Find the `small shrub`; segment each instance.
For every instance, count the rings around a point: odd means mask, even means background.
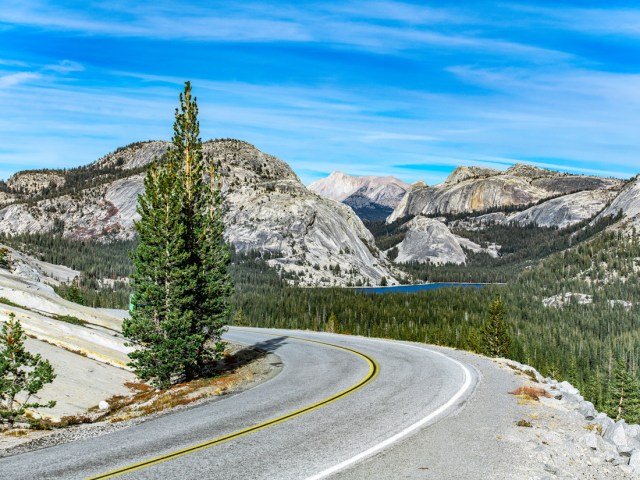
[[[54,428],[54,424],[50,420],[42,418],[28,418],[28,422],[32,430],[50,430]]]
[[[516,425],[519,427],[525,427],[530,428],[533,426],[529,421],[522,419],[518,421],[517,420]]]
[[[5,297],[0,297],[0,303],[10,306],[21,308],[26,308],[22,306],[15,303],[11,301]]]
[[[12,263],[9,249],[5,247],[0,247],[0,268],[6,269],[10,269],[12,265]]]
[[[82,326],[86,326],[87,322],[77,317],[69,315],[59,315],[55,316],[56,321],[57,320],[76,325]]]

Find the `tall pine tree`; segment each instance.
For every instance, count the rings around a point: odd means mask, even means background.
[[[223,239],[224,225],[219,179],[212,164],[207,169],[203,157],[197,117],[198,110],[196,100],[192,97],[190,83],[186,82],[184,94],[180,94],[180,109],[176,109],[172,143],[165,162],[155,161],[149,168],[145,182],[145,193],[139,197],[138,213],[142,216],[136,224],[139,243],[133,255],[134,271],[132,275],[135,307],[130,319],[123,323],[123,332],[138,348],[130,354],[131,365],[140,377],[162,387],[169,386],[172,380],[181,376],[188,380],[197,376],[208,361],[218,357],[222,350],[221,337],[229,314],[228,299],[233,289],[227,269],[230,257],[229,249]]]
[[[609,383],[608,393],[607,412],[609,416],[617,421],[621,419],[625,419],[630,423],[636,423],[640,422],[640,384],[637,378],[630,370],[624,360],[619,359],[616,363],[612,377]]]
[[[505,357],[509,354],[511,342],[507,325],[504,319],[505,313],[504,306],[500,296],[496,296],[490,304],[488,318],[481,329],[482,352],[488,356],[495,357]]]

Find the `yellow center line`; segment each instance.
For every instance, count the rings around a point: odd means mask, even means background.
[[[364,359],[369,364],[369,372],[364,378],[354,385],[328,398],[281,416],[227,435],[210,440],[157,457],[89,478],[88,480],[108,479],[148,467],[206,449],[214,446],[249,434],[286,421],[312,411],[336,401],[353,393],[371,382],[378,375],[379,367],[375,360],[362,352],[338,345],[319,341],[296,337],[284,336],[288,338],[324,345],[350,352]],[[258,332],[251,332],[265,335],[282,336]]]

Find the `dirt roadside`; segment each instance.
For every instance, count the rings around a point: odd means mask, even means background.
[[[277,355],[242,345],[228,343],[223,359],[217,363],[214,376],[176,385],[166,390],[156,390],[143,383],[128,382],[124,384],[130,393],[116,395],[106,400],[109,407],[101,410],[97,404],[83,414],[62,418],[58,426],[53,426],[45,420],[35,422],[42,430],[30,429],[28,424],[21,424],[12,430],[0,433],[0,458],[59,444],[98,436],[128,427],[178,410],[216,401],[249,389],[273,378],[282,370],[282,362]]]

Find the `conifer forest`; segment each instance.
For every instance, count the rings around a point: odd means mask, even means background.
[[[487,276],[479,279],[467,276],[466,280],[502,280],[506,282],[480,288],[452,287],[414,293],[369,294],[349,288],[303,288],[290,284],[268,265],[269,254],[232,252],[231,274],[236,288],[232,298],[234,325],[316,330],[429,343],[486,353],[482,331],[489,318],[490,305],[496,297],[500,297],[504,311],[504,321],[510,337],[509,357],[535,367],[545,375],[572,382],[598,408],[616,417],[619,385],[623,375],[637,389],[640,353],[640,243],[636,237],[601,231],[604,225],[595,225],[586,240],[570,247],[565,234],[552,229],[531,229],[530,235],[519,235],[514,252],[528,252],[512,258],[482,259]],[[101,243],[64,239],[54,233],[3,238],[3,242],[21,249],[43,260],[68,265],[83,272],[79,282],[59,288],[59,293],[74,301],[92,306],[127,307],[129,286],[125,280],[132,270],[130,255],[136,242]],[[456,275],[464,268],[459,266],[407,265],[405,270],[418,281],[426,279],[450,281],[461,280]],[[591,297],[591,303],[583,303],[570,296],[562,306],[544,305],[543,299],[577,292]],[[635,407],[623,414],[630,420],[638,414]],[[123,280],[106,284],[104,278]],[[541,246],[546,235],[549,247]],[[501,229],[507,237],[509,230]]]

